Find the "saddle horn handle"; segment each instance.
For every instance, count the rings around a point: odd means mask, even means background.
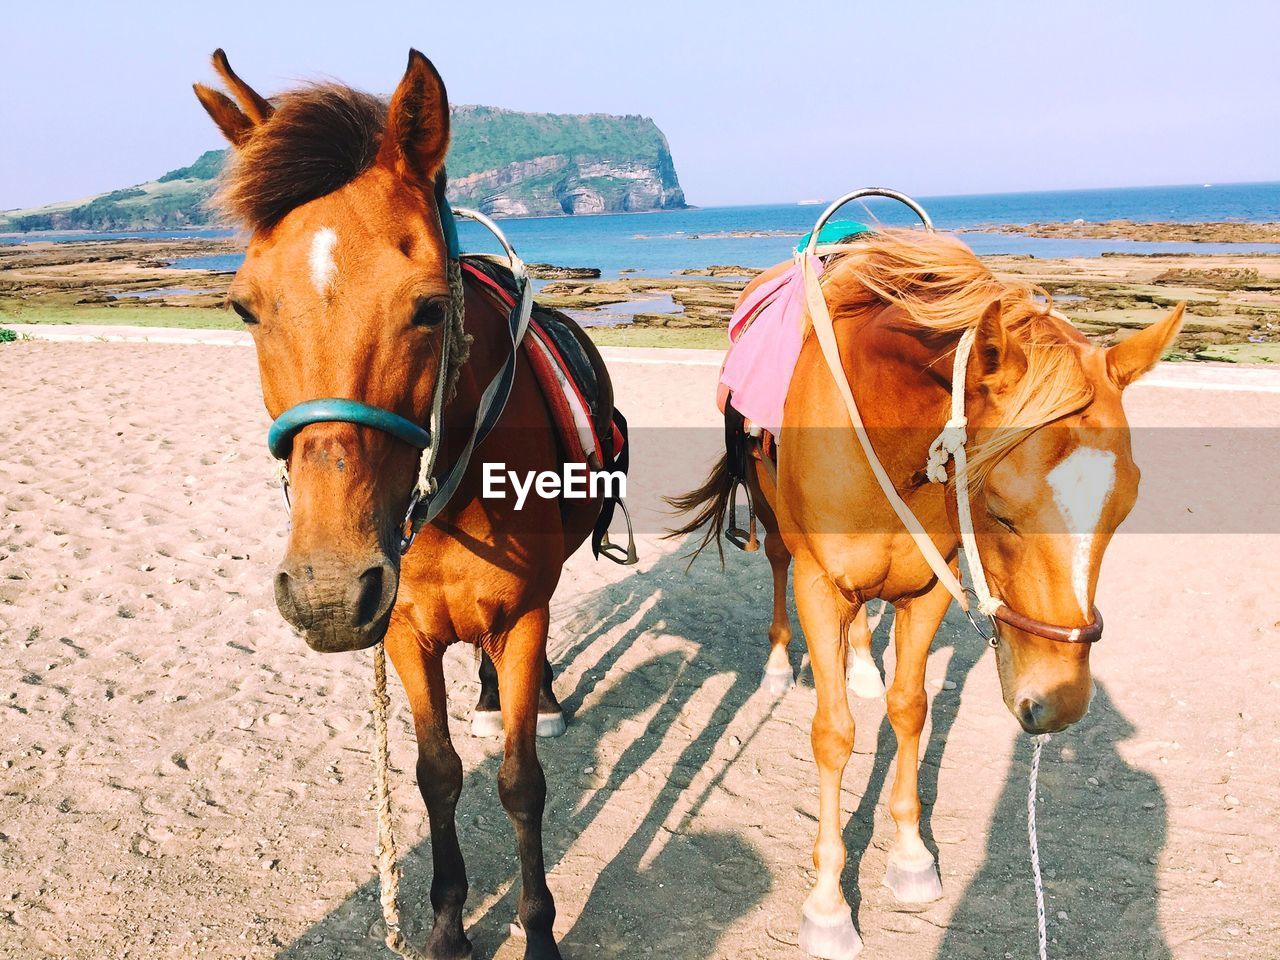
[[[839,198],[826,208],[817,221],[810,235],[809,242],[806,248],[806,255],[813,255],[818,245],[818,237],[822,228],[840,208],[851,201],[871,196],[877,196],[896,200],[911,209],[921,221],[927,231],[934,232],[934,225],[928,214],[919,203],[901,192],[882,187],[867,187],[850,192]]]

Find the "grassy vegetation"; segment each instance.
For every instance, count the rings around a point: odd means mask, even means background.
[[[199,329],[240,329],[243,325],[232,311],[204,308],[80,305],[16,306],[0,302],[0,324],[46,324],[113,325]],[[588,333],[598,345],[619,346],[723,349],[725,344],[724,329],[676,329],[645,327],[613,326],[588,328]]]
[[[1252,363],[1269,364],[1280,363],[1280,343],[1234,343],[1208,346],[1197,352],[1194,357],[1199,360],[1238,363]]]
[[[517,112],[481,106],[465,106],[453,110],[453,136],[446,167],[453,179],[541,156],[558,155],[596,159],[629,159],[654,161],[667,152],[665,139],[653,120],[639,116],[561,115]]]
[[[59,324],[120,325],[150,327],[177,327],[195,329],[239,329],[243,325],[236,315],[228,310],[203,308],[84,305],[18,305],[0,302],[0,324]]]
[[[627,325],[603,326],[585,328],[593,342],[600,346],[635,347],[649,347],[724,350],[728,340],[724,328],[687,328],[635,327]]]

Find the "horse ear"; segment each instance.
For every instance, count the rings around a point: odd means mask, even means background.
[[[198,99],[223,134],[234,146],[239,147],[246,141],[253,131],[254,123],[225,95],[204,85],[196,83],[193,88]]]
[[[224,51],[219,47],[212,55],[212,62],[215,70],[223,80],[239,102],[242,109],[249,119],[256,125],[268,119],[275,110],[269,102],[255,91],[237,75],[231,67]]]
[[[268,119],[275,110],[269,102],[250,87],[233,71],[223,49],[216,49],[211,57],[214,69],[239,101],[239,106],[225,95],[203,84],[194,84],[193,88],[199,100],[226,138],[236,147],[243,145],[248,139],[256,126]]]
[[[431,182],[443,165],[449,142],[450,126],[449,107],[444,83],[431,61],[415,49],[411,49],[407,69],[391,99],[384,138],[379,153],[378,162],[405,177],[425,184]]]
[[[987,306],[975,330],[974,352],[977,358],[977,381],[980,386],[993,393],[999,393],[1009,388],[1021,379],[1027,368],[1027,358],[1022,348],[1009,334],[1002,320],[1002,302],[998,297]]]
[[[1155,366],[1174,341],[1182,326],[1185,303],[1180,303],[1166,318],[1145,328],[1107,350],[1106,356],[1108,375],[1122,390]]]

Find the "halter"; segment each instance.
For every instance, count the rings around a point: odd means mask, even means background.
[[[428,424],[424,427],[392,411],[350,398],[327,398],[304,401],[288,409],[275,419],[268,433],[268,449],[280,463],[280,476],[286,509],[290,507],[288,461],[294,437],[304,428],[316,423],[345,422],[380,430],[420,450],[418,476],[401,525],[400,553],[407,553],[420,529],[444,509],[461,480],[475,448],[489,435],[504,409],[514,380],[517,349],[529,324],[533,301],[526,268],[499,227],[484,214],[469,208],[452,208],[443,197],[438,199],[442,231],[446,240],[451,304],[450,317],[444,334]],[[504,363],[481,394],[471,435],[451,468],[439,479],[435,472],[442,433],[442,415],[450,379],[450,360],[454,336],[451,320],[463,311],[459,245],[455,216],[475,220],[488,229],[503,247],[520,296],[508,317],[509,351]]]
[[[976,336],[972,327],[964,332],[956,348],[953,370],[950,417],[930,447],[926,471],[929,481],[947,483],[946,462],[955,458],[956,497],[961,543],[972,573],[974,587],[969,592],[957,578],[910,507],[902,499],[875,452],[859,412],[841,361],[833,324],[815,265],[817,256],[858,249],[854,244],[818,244],[822,226],[846,203],[867,196],[885,196],[907,205],[931,233],[934,229],[931,220],[920,205],[903,194],[883,188],[865,188],[847,194],[830,205],[819,218],[804,249],[796,252],[802,270],[807,304],[816,338],[850,417],[861,448],[885,496],[940,583],[948,590],[968,617],[975,630],[994,647],[998,644],[997,620],[1023,632],[1058,642],[1091,644],[1102,638],[1103,620],[1095,605],[1091,610],[1091,623],[1077,628],[1047,623],[1013,610],[1006,602],[991,594],[980,557],[971,514],[966,451],[965,387],[968,359]],[[989,636],[978,624],[968,599],[972,591],[978,611],[991,619],[993,629]]]

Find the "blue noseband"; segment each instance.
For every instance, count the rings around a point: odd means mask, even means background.
[[[345,422],[373,428],[389,434],[420,450],[429,447],[431,440],[429,431],[407,419],[388,410],[350,399],[328,398],[303,402],[285,411],[273,422],[268,435],[268,447],[274,457],[282,460],[288,458],[294,436],[307,425],[325,422]]]

